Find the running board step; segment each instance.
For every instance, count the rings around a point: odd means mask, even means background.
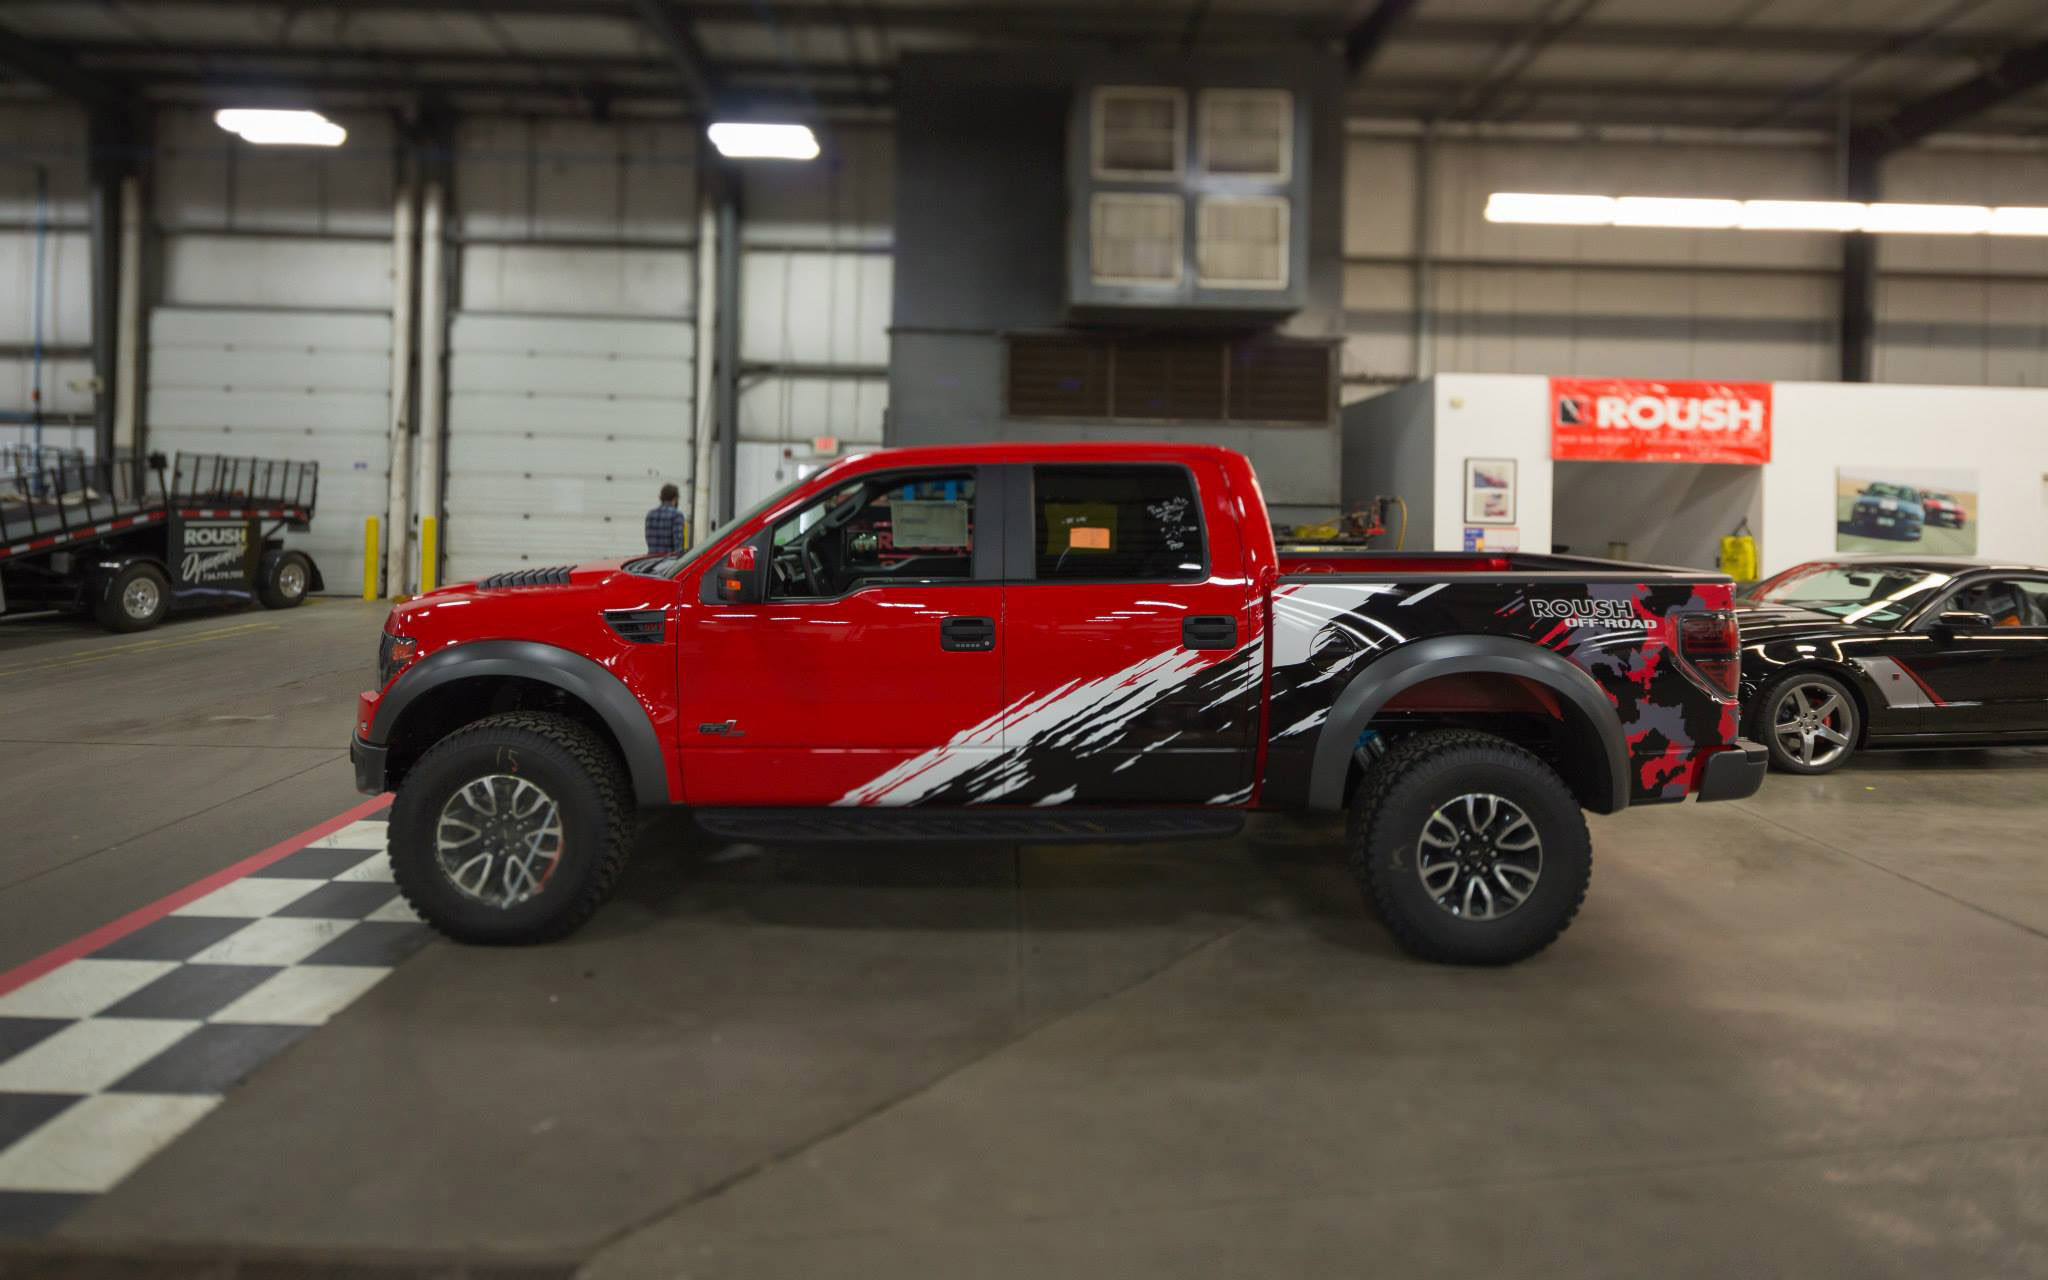
[[[1115,843],[1227,838],[1243,830],[1244,811],[1232,809],[1093,809],[1037,810],[875,808],[721,808],[694,810],[697,825],[716,836],[759,842],[823,842],[996,841],[1026,843]]]

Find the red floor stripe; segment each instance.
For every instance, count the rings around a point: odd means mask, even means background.
[[[78,958],[88,955],[223,886],[266,867],[335,832],[386,807],[393,797],[389,793],[363,802],[338,815],[51,950],[0,975],[0,997]]]

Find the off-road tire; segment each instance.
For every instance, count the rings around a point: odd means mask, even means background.
[[[408,772],[397,793],[389,823],[389,855],[395,879],[406,901],[421,918],[452,940],[482,944],[533,944],[561,938],[579,928],[611,894],[628,858],[632,834],[630,786],[621,761],[596,733],[566,716],[535,712],[512,712],[490,716],[461,727],[432,747]],[[459,788],[479,777],[504,773],[525,777],[541,787],[559,806],[563,832],[560,859],[537,896],[505,908],[464,895],[439,866],[434,838],[442,808]]]
[[[258,598],[263,606],[270,609],[284,609],[296,607],[304,602],[311,590],[312,568],[310,559],[301,552],[287,550],[265,566],[257,586]],[[284,576],[288,565],[298,570],[298,586],[295,592],[287,590],[280,580]]]
[[[1377,761],[1353,794],[1349,849],[1352,870],[1369,902],[1403,949],[1422,959],[1448,964],[1501,965],[1517,962],[1547,947],[1568,928],[1584,900],[1591,876],[1591,842],[1578,801],[1554,769],[1530,752],[1497,736],[1462,729],[1422,732],[1402,740]],[[1510,801],[1528,815],[1541,842],[1542,866],[1527,900],[1495,920],[1475,920],[1452,915],[1429,893],[1416,869],[1417,846],[1425,823],[1438,807],[1473,791],[1491,793]]]
[[[148,562],[136,562],[125,567],[112,579],[104,596],[95,606],[95,619],[106,629],[118,633],[131,633],[149,629],[159,624],[168,613],[171,595],[170,580],[158,566]],[[131,613],[124,602],[129,590],[141,578],[153,583],[156,590],[156,607],[144,616]]]

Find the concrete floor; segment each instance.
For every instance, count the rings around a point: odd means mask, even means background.
[[[1407,961],[1366,917],[1334,853],[1336,824],[1261,820],[1239,841],[1175,848],[774,849],[709,844],[673,818],[651,823],[620,897],[574,940],[537,950],[425,949],[329,1025],[286,1051],[179,1142],[61,1227],[62,1247],[163,1258],[276,1248],[296,1256],[581,1264],[591,1277],[946,1276],[2010,1276],[2048,1273],[2048,838],[2048,751],[1874,756],[1829,779],[1772,778],[1754,802],[1635,811],[1593,823],[1598,865],[1587,909],[1557,948],[1511,971],[1444,970]],[[381,611],[325,600],[297,613],[184,621],[137,642],[51,626],[0,627],[0,795],[16,825],[0,856],[0,968],[344,809],[354,800],[340,747]]]

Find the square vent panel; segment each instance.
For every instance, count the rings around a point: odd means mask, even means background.
[[[1096,178],[1145,181],[1172,181],[1182,174],[1186,139],[1185,94],[1175,89],[1147,87],[1104,87],[1094,92],[1092,166]]]
[[[1290,201],[1274,196],[1207,196],[1200,201],[1197,235],[1198,281],[1202,287],[1283,290],[1288,285]]]
[[[1269,90],[1210,89],[1200,93],[1200,163],[1204,171],[1214,175],[1253,178],[1269,182],[1286,182],[1291,175],[1293,147],[1293,101],[1290,92]]]
[[[1180,282],[1183,251],[1184,202],[1182,196],[1150,193],[1097,192],[1091,203],[1091,277],[1096,284],[1173,286]]]

